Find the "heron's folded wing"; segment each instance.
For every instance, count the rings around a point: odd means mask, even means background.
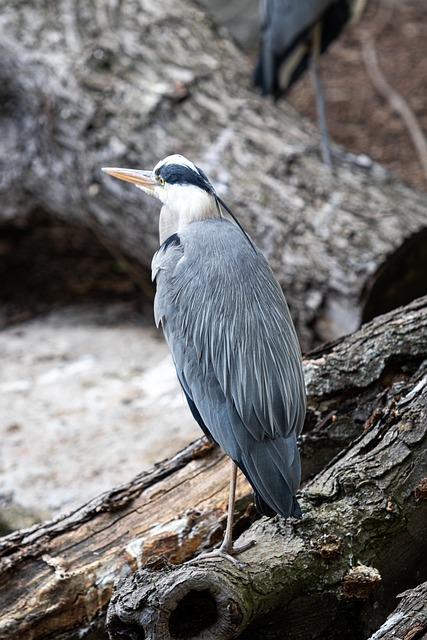
[[[155,305],[156,322],[162,322],[165,336],[173,356],[181,383],[203,417],[204,405],[210,401],[208,388],[215,380],[225,401],[234,407],[242,423],[255,439],[282,437],[301,430],[305,412],[305,394],[298,342],[284,297],[264,257],[251,246],[241,232],[233,225],[222,219],[189,224],[183,233],[165,248],[160,248],[153,262],[157,279],[157,291]],[[221,403],[215,390],[215,404]],[[215,440],[212,426],[205,421]]]

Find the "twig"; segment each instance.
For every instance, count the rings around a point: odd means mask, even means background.
[[[362,43],[362,53],[367,72],[375,88],[378,92],[400,116],[404,122],[417,153],[425,179],[427,180],[427,141],[425,137],[414,113],[406,101],[388,82],[380,68],[377,57],[373,39],[367,36]]]

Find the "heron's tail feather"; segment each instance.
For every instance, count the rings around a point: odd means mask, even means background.
[[[269,517],[272,517],[276,515],[276,511],[271,508],[262,498],[255,490],[254,495],[254,500],[257,511],[262,515]]]
[[[261,442],[253,442],[252,445],[237,463],[253,487],[256,508],[261,514],[271,517],[277,513],[286,518],[290,516],[301,518],[301,509],[294,495],[300,484],[300,463],[295,435],[286,438],[266,439]]]

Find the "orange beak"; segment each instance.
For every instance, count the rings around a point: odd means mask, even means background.
[[[153,190],[159,184],[153,179],[151,171],[137,170],[118,168],[114,168],[106,167],[101,170],[112,176],[145,188],[149,190]]]

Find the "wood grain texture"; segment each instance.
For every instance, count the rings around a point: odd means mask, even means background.
[[[427,583],[424,582],[415,588],[406,591],[398,595],[400,601],[394,612],[390,615],[380,629],[371,636],[368,640],[394,640],[397,638],[404,640],[423,640],[427,634]]]
[[[413,494],[423,475],[427,475],[425,464],[426,395],[427,299],[422,299],[365,326],[359,333],[337,342],[305,362],[309,392],[308,432],[302,440],[303,462],[315,444],[316,426],[330,430],[330,436],[349,428],[357,440],[342,451],[337,461],[324,465],[315,479],[306,484],[301,493],[304,516],[302,522],[285,525],[282,521],[262,519],[250,526],[250,510],[235,529],[257,540],[257,546],[241,557],[248,562],[250,579],[245,571],[242,589],[251,590],[251,608],[243,616],[242,625],[253,624],[269,608],[282,601],[284,591],[291,595],[310,582],[336,597],[338,586],[350,568],[350,558],[375,567],[392,582],[402,569],[398,558],[423,566],[417,549],[421,543],[419,529],[425,524],[420,507],[423,503]],[[200,441],[131,482],[112,490],[67,516],[30,530],[15,532],[0,541],[0,638],[72,638],[77,629],[103,629],[103,616],[115,582],[141,568],[154,556],[163,556],[171,562],[179,564],[222,540],[228,484],[228,462],[218,450]],[[239,477],[237,515],[244,515],[250,500],[249,486]],[[196,565],[206,573],[235,572],[222,562]],[[338,542],[323,537],[330,533],[344,545],[331,565],[325,554],[333,554]],[[411,352],[401,328],[407,326],[411,344],[419,344]],[[411,555],[391,552],[394,543],[397,549],[411,549]],[[371,372],[361,379],[359,369],[371,367]],[[328,377],[321,375],[332,359]],[[392,556],[384,560],[387,548]],[[253,600],[259,590],[260,601]]]

